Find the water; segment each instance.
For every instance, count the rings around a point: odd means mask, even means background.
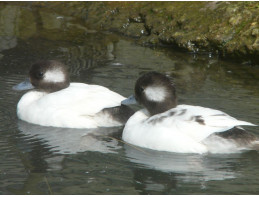
[[[177,52],[169,48],[146,48],[138,46],[131,40],[123,38],[107,32],[96,32],[83,26],[81,21],[41,9],[35,10],[9,4],[0,6],[0,137],[0,194],[259,194],[259,153],[255,151],[231,154],[212,154],[204,155],[167,153],[132,147],[121,142],[122,127],[114,128],[89,130],[85,129],[67,129],[37,126],[18,120],[16,116],[16,104],[24,93],[12,91],[12,86],[24,80],[32,63],[39,59],[58,59],[70,66],[71,81],[103,85],[125,96],[132,95],[135,81],[143,73],[154,70],[171,75],[174,79],[177,89],[179,103],[205,106],[218,109],[243,120],[258,124],[259,110],[259,67],[229,62],[225,62],[210,54],[201,55]],[[258,127],[247,127],[247,131],[259,136]]]

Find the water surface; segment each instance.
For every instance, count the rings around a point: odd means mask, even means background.
[[[137,45],[131,40],[106,32],[97,32],[84,26],[81,21],[44,10],[16,6],[11,4],[0,6],[0,162],[0,194],[259,194],[259,155],[257,151],[249,151],[232,154],[207,154],[203,155],[167,153],[132,147],[121,142],[122,127],[117,128],[83,129],[68,129],[37,126],[18,120],[16,116],[16,107],[17,103],[24,92],[14,92],[11,87],[24,80],[32,63],[39,59],[57,59],[70,66],[71,81],[103,85],[125,96],[132,95],[135,81],[142,73],[155,70],[172,76],[176,85],[179,103],[198,105],[219,109],[237,118],[257,124],[259,116],[259,67],[223,61],[210,54],[194,54],[178,52],[168,48],[145,48]],[[258,127],[245,127],[250,132],[259,136]]]

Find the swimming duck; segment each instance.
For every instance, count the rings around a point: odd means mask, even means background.
[[[257,126],[253,124],[245,121],[238,120],[221,111],[204,107],[187,105],[177,105],[175,88],[168,77],[158,72],[150,72],[143,75],[136,81],[135,88],[135,96],[132,96],[122,102],[123,105],[132,104],[137,102],[146,108],[138,111],[128,120],[123,130],[122,139],[128,143],[142,147],[156,150],[183,153],[206,153],[212,151],[216,152],[214,138],[209,141],[213,133],[214,134],[220,134],[216,137],[235,143],[241,140],[242,142],[246,141],[246,144],[258,143],[256,137],[241,128],[236,127],[240,125]],[[223,149],[227,147],[220,148]]]
[[[112,91],[105,87],[97,85],[93,85],[81,83],[70,83],[70,81],[67,67],[61,62],[54,60],[43,60],[35,63],[31,66],[29,73],[29,79],[13,87],[16,90],[22,90],[33,89],[23,95],[17,105],[17,115],[19,119],[31,123],[43,126],[47,126],[71,128],[87,128],[108,127],[124,125],[127,120],[134,112],[129,107],[121,105],[121,101],[126,98],[117,93]]]

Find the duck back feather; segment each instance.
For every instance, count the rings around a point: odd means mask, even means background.
[[[177,107],[156,115],[150,117],[147,110],[141,110],[135,113],[128,121],[125,126],[123,133],[123,140],[136,145],[157,150],[176,152],[187,152],[204,153],[208,151],[206,146],[201,142],[213,133],[225,131],[239,125],[243,125],[256,126],[248,122],[238,120],[221,111],[197,106],[183,105],[178,105]]]

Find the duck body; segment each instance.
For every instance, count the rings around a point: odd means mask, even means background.
[[[217,144],[217,142],[208,140],[212,136],[222,132],[225,132],[240,125],[257,126],[248,122],[238,120],[221,111],[198,106],[184,105],[177,105],[176,100],[176,96],[174,87],[169,78],[157,72],[149,72],[138,79],[135,86],[135,97],[137,102],[146,108],[138,111],[128,120],[123,131],[122,139],[128,143],[142,147],[160,151],[165,151],[181,153],[204,153],[211,152],[213,147],[213,152],[224,152],[224,147],[237,147],[240,145],[236,145],[237,140],[227,135],[230,139],[219,140],[221,144]],[[246,134],[242,129],[238,130],[243,134],[244,140],[249,139],[249,146],[256,141],[256,138]],[[223,137],[213,138],[214,140],[223,139]],[[236,137],[235,131],[230,134]],[[127,105],[128,99],[122,103]],[[231,143],[235,145],[225,145]],[[218,146],[222,150],[217,150]],[[131,101],[132,97],[129,98]]]
[[[31,84],[29,88],[34,87],[36,88],[24,94],[18,103],[17,108],[17,114],[18,118],[27,122],[44,126],[48,126],[70,128],[85,128],[108,127],[119,126],[124,125],[124,121],[134,113],[128,108],[122,107],[120,103],[125,97],[102,86],[96,85],[90,85],[82,83],[72,83],[68,82],[67,74],[63,67],[65,65],[53,60],[51,61],[42,61],[33,65],[30,71],[30,80]],[[14,89],[21,89],[19,85]],[[124,116],[124,120],[120,117]]]
[[[25,94],[18,103],[17,110],[18,118],[27,122],[28,122],[45,126],[64,127],[69,128],[94,128],[104,126],[121,126],[120,122],[119,122],[110,118],[104,118],[104,114],[100,113],[104,108],[110,108],[119,106],[124,97],[104,87],[96,85],[91,85],[80,83],[70,83],[70,86],[57,92],[47,93],[33,90]]]
[[[145,109],[140,110],[133,115],[127,122],[123,131],[122,139],[127,142],[142,147],[161,151],[165,151],[183,153],[205,153],[209,152],[209,147],[202,141],[214,133],[223,132],[240,125],[244,125],[255,126],[248,122],[238,120],[218,110],[198,106],[184,105],[179,105],[174,108],[162,113],[150,116],[148,111]]]

